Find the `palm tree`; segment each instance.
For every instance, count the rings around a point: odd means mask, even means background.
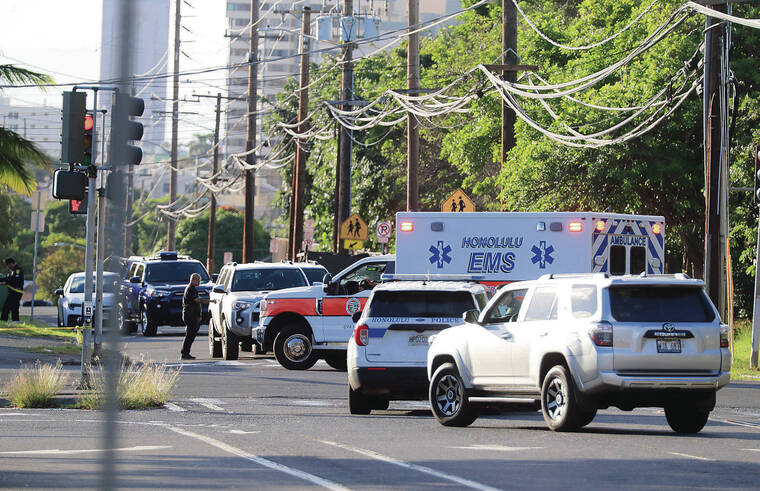
[[[25,164],[29,163],[50,170],[49,164],[46,155],[32,142],[24,138],[20,135],[0,126],[0,187],[8,187],[19,193],[28,195],[32,193],[37,185],[33,175],[27,169]],[[12,65],[0,65],[0,85],[13,85],[30,84],[39,85],[52,82],[52,78],[47,75]]]

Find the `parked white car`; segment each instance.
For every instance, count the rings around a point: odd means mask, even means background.
[[[626,410],[642,407],[663,407],[670,427],[678,433],[697,433],[704,427],[715,404],[717,391],[729,382],[731,357],[728,347],[728,328],[720,323],[719,314],[704,292],[704,282],[683,275],[620,277],[597,275],[547,275],[535,281],[513,283],[500,290],[479,316],[475,310],[464,314],[467,324],[442,331],[432,342],[428,354],[429,398],[434,415],[444,425],[467,426],[478,417],[478,403],[504,401],[540,402],[545,422],[550,429],[557,431],[575,430],[590,423],[598,410],[613,406]]]
[[[264,352],[251,336],[252,328],[257,327],[259,322],[259,304],[267,293],[283,289],[308,286],[310,282],[299,263],[272,263],[256,262],[247,264],[229,263],[223,267],[209,297],[218,301],[209,305],[211,315],[208,333],[209,353],[211,357],[222,357],[227,360],[234,360],[238,358],[240,345],[245,352],[254,349],[259,353]],[[313,275],[323,277],[327,272],[322,266],[304,262],[304,266],[316,271]]]
[[[58,314],[58,327],[83,325],[82,309],[84,298],[85,274],[83,271],[69,276],[63,288],[56,290]],[[114,284],[119,279],[117,274],[108,272],[103,273],[103,303],[104,325],[109,320],[115,303]],[[93,274],[93,305],[95,305],[95,290],[96,282],[95,277]]]

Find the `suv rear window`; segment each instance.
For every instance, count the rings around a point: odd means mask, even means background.
[[[432,291],[420,292],[380,291],[375,293],[372,301],[369,306],[368,317],[459,317],[466,311],[476,308],[472,295],[468,292],[450,292]]]
[[[612,316],[618,321],[627,322],[713,322],[715,315],[701,288],[672,286],[660,287],[623,286],[609,288],[610,303]]]

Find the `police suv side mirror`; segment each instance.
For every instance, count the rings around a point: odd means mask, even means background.
[[[134,276],[129,279],[130,284],[131,283],[141,283],[141,277],[139,276]]]
[[[465,311],[462,315],[462,318],[465,322],[473,324],[479,324],[478,319],[480,313],[479,310],[475,309]]]
[[[56,289],[54,293],[56,297],[57,296],[63,296],[63,289],[59,289],[61,288],[57,289]]]
[[[215,273],[211,275],[212,277],[212,281],[215,282],[216,282],[219,276],[219,274],[217,273]]]
[[[352,314],[352,320],[355,324],[361,318],[362,312],[363,311],[357,311]]]
[[[222,285],[217,285],[219,286],[214,286],[212,290],[215,293],[224,294],[228,293],[226,291],[226,288]]]

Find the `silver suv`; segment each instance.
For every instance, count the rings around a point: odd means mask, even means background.
[[[434,415],[444,425],[467,426],[477,418],[479,402],[539,402],[548,428],[557,431],[574,430],[591,423],[598,409],[614,406],[626,411],[638,407],[663,407],[669,424],[674,431],[681,433],[697,433],[703,428],[715,403],[716,391],[728,383],[731,359],[727,327],[721,324],[717,311],[704,292],[704,282],[681,275],[646,277],[611,277],[605,274],[590,275],[547,275],[535,281],[513,283],[498,292],[481,313],[470,311],[463,314],[467,324],[442,331],[432,342],[428,354],[429,397]]]

